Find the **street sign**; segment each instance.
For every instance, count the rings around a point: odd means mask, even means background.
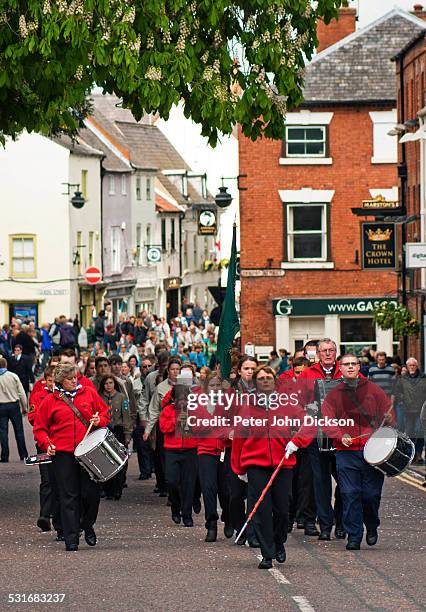
[[[102,277],[102,273],[101,273],[100,269],[94,266],[90,266],[92,267],[87,268],[85,272],[84,278],[87,283],[92,284],[96,284],[101,281]]]
[[[150,263],[159,263],[161,260],[161,247],[151,246],[147,248],[147,261]]]
[[[426,268],[426,243],[406,243],[406,264],[407,268]]]

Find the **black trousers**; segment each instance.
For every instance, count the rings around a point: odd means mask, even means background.
[[[217,500],[219,497],[219,502],[222,509],[222,521],[227,524],[230,522],[229,513],[229,502],[228,485],[226,479],[226,469],[224,463],[220,461],[220,456],[205,454],[198,455],[199,475],[205,510],[205,527],[208,529],[215,526],[219,518],[217,511]]]
[[[39,494],[40,502],[40,518],[52,519],[53,526],[56,531],[61,531],[60,511],[58,490],[55,484],[53,467],[52,463],[39,464],[40,480]],[[37,453],[43,453],[42,449],[36,445]]]
[[[154,452],[154,462],[156,478],[156,482],[157,486],[160,491],[166,491],[165,463],[164,435],[161,431],[157,422],[156,427],[156,444]]]
[[[58,451],[53,458],[53,466],[59,493],[62,527],[66,545],[78,543],[80,525],[84,530],[93,528],[97,518],[100,499],[100,489],[98,483],[91,480],[88,474],[79,464],[72,453]]]
[[[253,518],[255,530],[261,546],[262,556],[269,559],[275,558],[276,552],[286,541],[287,537],[288,525],[289,498],[292,480],[292,469],[281,469],[278,473]],[[247,471],[248,481],[248,498],[252,508],[258,499],[273,473],[274,468],[269,468],[254,466],[249,466]]]
[[[242,480],[233,472],[230,464],[231,452],[231,448],[227,447],[225,451],[225,466],[227,477],[229,501],[229,515],[230,521],[235,531],[240,532],[246,520],[246,506],[245,501],[247,497],[247,483]],[[252,523],[249,523],[246,532],[247,538],[250,540],[254,535],[254,528]],[[251,507],[248,499],[248,506],[247,510],[250,511]]]
[[[313,482],[317,512],[318,519],[321,530],[331,531],[334,521],[337,527],[342,527],[342,504],[336,469],[336,460],[334,452],[319,452],[317,440],[314,439],[307,449],[310,457],[313,475]],[[332,476],[336,482],[334,510],[332,504]]]
[[[165,473],[171,507],[172,514],[181,515],[185,519],[192,517],[192,509],[195,485],[198,471],[197,448],[191,449],[176,450],[165,449]]]
[[[313,484],[313,479],[311,463],[307,449],[299,449],[296,454],[296,465],[293,469],[292,490],[291,489],[289,519],[291,525],[295,520],[299,522],[315,524],[316,520],[316,508]]]
[[[106,497],[113,497],[117,499],[121,497],[124,485],[126,478],[128,462],[126,464],[114,477],[103,483],[103,487]],[[118,441],[125,445],[125,440],[124,429],[122,426],[114,426],[113,432]]]
[[[153,461],[153,451],[150,442],[142,440],[145,429],[140,425],[138,420],[138,423],[133,433],[133,444],[137,454],[140,475],[148,478],[151,476]]]
[[[12,423],[19,454],[21,460],[28,456],[25,440],[22,417],[19,402],[15,400],[15,402],[0,403],[0,434],[1,456],[1,460],[5,462],[9,461],[9,451],[8,428],[9,419]]]

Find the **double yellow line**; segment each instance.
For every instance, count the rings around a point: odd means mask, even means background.
[[[423,487],[420,480],[406,473],[399,474],[401,475],[396,476],[397,479],[405,483],[415,487],[422,491],[422,492],[426,492],[426,487]]]

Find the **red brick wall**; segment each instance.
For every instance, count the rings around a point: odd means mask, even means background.
[[[326,26],[323,21],[319,21],[317,25],[317,36],[319,44],[318,43],[317,51],[319,52],[332,45],[355,31],[356,27],[356,10],[352,8],[341,8],[339,11],[339,16],[338,20],[334,19]]]
[[[371,198],[369,189],[390,187],[398,184],[395,164],[370,164],[373,153],[373,125],[368,112],[390,108],[326,108],[317,109],[333,111],[334,115],[329,128],[330,155],[333,159],[332,166],[279,166],[282,142],[265,139],[254,143],[239,134],[240,173],[248,174],[245,183],[249,190],[240,192],[241,268],[267,268],[271,262],[271,268],[279,268],[284,258],[284,207],[277,191],[281,189],[294,190],[309,187],[316,189],[334,189],[335,193],[331,205],[331,259],[335,265],[335,270],[285,270],[285,277],[269,278],[241,278],[241,322],[243,342],[251,341],[257,344],[275,344],[275,329],[271,303],[273,297],[359,297],[395,295],[397,281],[395,272],[361,271],[361,239],[360,222],[369,220],[352,215],[351,207],[360,207],[362,200]],[[358,250],[359,264],[355,263],[355,250]]]

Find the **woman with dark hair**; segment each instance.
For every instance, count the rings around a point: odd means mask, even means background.
[[[98,392],[101,397],[108,406],[108,414],[110,418],[110,422],[108,426],[119,441],[127,447],[131,439],[133,427],[129,407],[129,403],[126,397],[122,392],[122,388],[116,378],[111,375],[106,375],[101,379]],[[113,499],[118,500],[121,498],[127,470],[127,465],[117,474],[103,485],[106,497],[109,500]]]
[[[221,458],[225,448],[225,438],[220,435],[220,429],[216,427],[204,427],[199,429],[198,445],[197,449],[199,470],[199,476],[205,511],[206,542],[214,542],[217,538],[217,522],[219,518],[217,511],[218,498],[223,512],[221,518],[224,523],[224,535],[228,538],[232,537],[234,530],[230,520],[229,501],[229,491],[226,466]],[[197,409],[197,418],[208,419],[216,415],[223,416],[222,407],[211,402],[211,392],[216,392],[222,389],[221,379],[215,373],[210,373],[202,383],[200,393],[209,396],[208,404],[200,403]]]
[[[288,526],[289,496],[291,491],[292,469],[296,462],[294,451],[309,444],[312,437],[298,435],[292,436],[290,422],[303,424],[304,412],[298,403],[297,394],[282,393],[279,402],[276,384],[276,371],[268,366],[258,366],[253,375],[256,393],[251,401],[240,407],[239,412],[241,416],[250,417],[250,425],[242,427],[235,432],[232,446],[231,467],[237,476],[247,478],[248,484],[248,507],[253,508],[277,467],[284,458],[281,468],[253,518],[254,528],[259,539],[263,559],[259,565],[259,569],[271,569],[273,557],[280,563],[284,563],[286,559],[284,544],[287,538]],[[277,419],[282,418],[282,424],[276,425]]]
[[[99,484],[91,480],[87,472],[75,458],[74,451],[86,434],[87,429],[83,422],[74,412],[69,403],[72,403],[86,422],[90,422],[93,427],[105,427],[109,421],[107,406],[92,388],[78,384],[76,366],[68,363],[59,363],[54,370],[54,391],[43,400],[36,413],[34,428],[34,435],[37,445],[52,457],[54,474],[58,486],[62,527],[67,551],[78,551],[80,524],[84,530],[86,543],[90,546],[96,546],[97,540],[93,527],[98,514],[100,495]]]
[[[244,524],[246,519],[246,507],[245,500],[247,497],[247,483],[238,478],[231,468],[231,454],[232,440],[227,440],[225,444],[225,463],[227,470],[227,476],[229,492],[229,502],[230,520],[234,530],[238,533]],[[239,360],[237,366],[238,376],[233,385],[239,398],[244,394],[254,394],[256,390],[253,380],[253,374],[259,364],[256,359],[248,355],[242,355]],[[240,537],[237,544],[244,545],[248,539],[249,547],[255,548],[259,547],[259,543],[252,525],[249,525],[247,532]]]

